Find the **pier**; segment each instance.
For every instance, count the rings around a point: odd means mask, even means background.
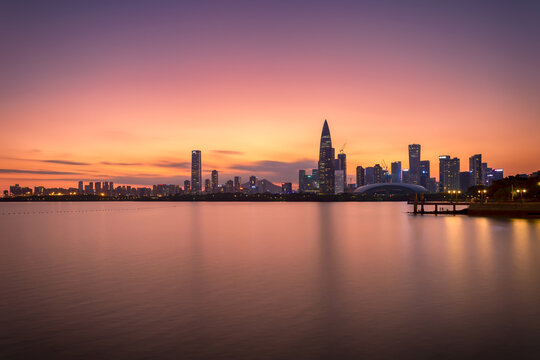
[[[472,203],[469,201],[461,201],[457,200],[455,201],[450,200],[450,201],[445,200],[437,201],[425,201],[423,194],[422,193],[419,200],[416,194],[414,199],[408,201],[408,205],[413,205],[413,209],[412,213],[415,215],[420,214],[436,214],[434,215],[443,214],[449,214],[453,215],[460,214],[466,214],[468,209],[456,209],[456,206],[468,206]],[[428,211],[429,207],[433,207],[433,210],[429,210]]]

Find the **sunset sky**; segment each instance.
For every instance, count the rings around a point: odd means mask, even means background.
[[[180,184],[189,177],[190,150],[202,149],[203,177],[208,179],[210,170],[218,169],[221,183],[236,175],[263,177],[275,182],[297,181],[298,169],[315,167],[323,121],[328,119],[336,152],[345,145],[350,177],[356,166],[401,160],[403,168],[408,168],[407,144],[422,144],[422,159],[431,160],[432,176],[438,177],[438,155],[461,157],[461,170],[468,170],[468,157],[479,152],[490,167],[503,168],[506,175],[540,170],[540,1],[531,1],[209,1],[193,1],[67,1],[3,1],[0,7],[0,190],[15,184],[76,186],[77,181],[113,181],[118,184],[147,185],[162,183]]]

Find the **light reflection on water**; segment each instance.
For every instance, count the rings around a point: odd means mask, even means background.
[[[397,203],[104,203],[1,203],[0,278],[3,292],[0,308],[0,358],[26,358],[34,352],[57,358],[233,358],[258,359],[349,358],[353,357],[386,358],[501,356],[532,358],[540,354],[537,339],[540,335],[540,220],[507,220],[459,216],[408,216],[406,204]]]

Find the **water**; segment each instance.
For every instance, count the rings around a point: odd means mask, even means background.
[[[406,214],[407,205],[399,203],[202,203],[84,202],[80,203],[0,203],[0,285],[0,358],[111,359],[270,359],[413,358],[540,358],[540,220],[503,220],[457,216],[413,216]]]

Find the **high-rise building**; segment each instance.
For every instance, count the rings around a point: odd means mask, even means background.
[[[493,169],[492,172],[493,178],[492,176],[492,181],[502,180],[504,177],[504,173],[503,169]]]
[[[366,167],[365,172],[365,185],[372,184],[375,182],[374,171],[374,167]]]
[[[324,194],[333,194],[335,186],[334,161],[334,150],[332,147],[331,136],[327,120],[324,121],[321,137],[318,167],[319,193]]]
[[[460,184],[459,180],[460,170],[460,160],[457,158],[452,158],[448,155],[439,156],[439,173],[440,191],[445,192],[453,190],[460,190]]]
[[[407,169],[403,169],[402,172],[402,183],[406,183],[406,184],[410,183],[410,177],[409,170]]]
[[[299,170],[299,181],[298,192],[303,192],[305,189],[305,183],[304,183],[306,176],[306,171],[304,170]]]
[[[250,176],[249,181],[249,193],[256,193],[258,192],[257,185],[257,180],[256,176]]]
[[[189,194],[191,191],[190,182],[189,180],[185,180],[184,183],[184,193]]]
[[[102,182],[95,182],[95,191],[96,195],[100,195],[102,194],[101,183]]]
[[[427,183],[430,177],[430,161],[428,160],[423,160],[421,161],[420,162],[420,185],[426,188],[427,188]]]
[[[225,183],[224,188],[224,192],[227,193],[233,193],[234,191],[234,184],[233,180],[229,180]]]
[[[438,184],[436,180],[436,178],[432,177],[428,179],[426,183],[426,189],[431,193],[437,193],[438,191]]]
[[[344,170],[335,170],[334,173],[335,182],[334,191],[335,194],[340,194],[345,192]]]
[[[392,181],[392,176],[390,172],[388,170],[384,169],[382,171],[382,182],[387,183],[391,183]]]
[[[375,164],[375,166],[373,168],[373,183],[383,183],[383,170],[380,164]]]
[[[365,185],[365,172],[363,167],[361,166],[357,166],[356,169],[356,186],[359,187]]]
[[[210,193],[211,191],[211,184],[210,179],[205,179],[205,187],[204,189],[205,193]]]
[[[492,169],[488,167],[487,163],[483,162],[485,163],[482,163],[482,184],[485,186],[489,186],[489,183],[490,179],[488,179],[488,175],[490,175],[492,170]]]
[[[211,183],[212,193],[217,193],[218,191],[218,184],[219,186],[218,177],[218,171],[216,170],[212,170],[211,175]]]
[[[344,178],[343,183],[343,188],[346,189],[347,185],[347,174],[346,159],[346,155],[342,150],[338,156],[338,157],[335,161],[335,170],[342,170]],[[334,184],[337,186],[337,183]]]
[[[234,192],[237,193],[241,191],[241,177],[237,176],[235,176],[234,179]]]
[[[401,183],[401,161],[391,162],[391,171],[392,183]]]
[[[78,184],[78,194],[83,194],[84,192],[83,181],[79,181]]]
[[[417,144],[412,144],[408,146],[409,154],[409,183],[414,184],[420,184],[420,163],[421,149],[421,145]]]
[[[312,169],[312,173],[311,177],[312,185],[311,184],[312,190],[319,190],[319,173],[318,169]]]
[[[483,180],[482,173],[482,155],[480,154],[475,154],[469,158],[469,170],[471,173],[471,186],[477,186],[482,185]]]
[[[191,192],[198,193],[202,191],[202,175],[201,154],[201,150],[192,150],[191,174]]]
[[[472,179],[471,172],[469,171],[463,171],[465,172],[460,172],[459,177],[460,191],[465,194],[472,185]]]

